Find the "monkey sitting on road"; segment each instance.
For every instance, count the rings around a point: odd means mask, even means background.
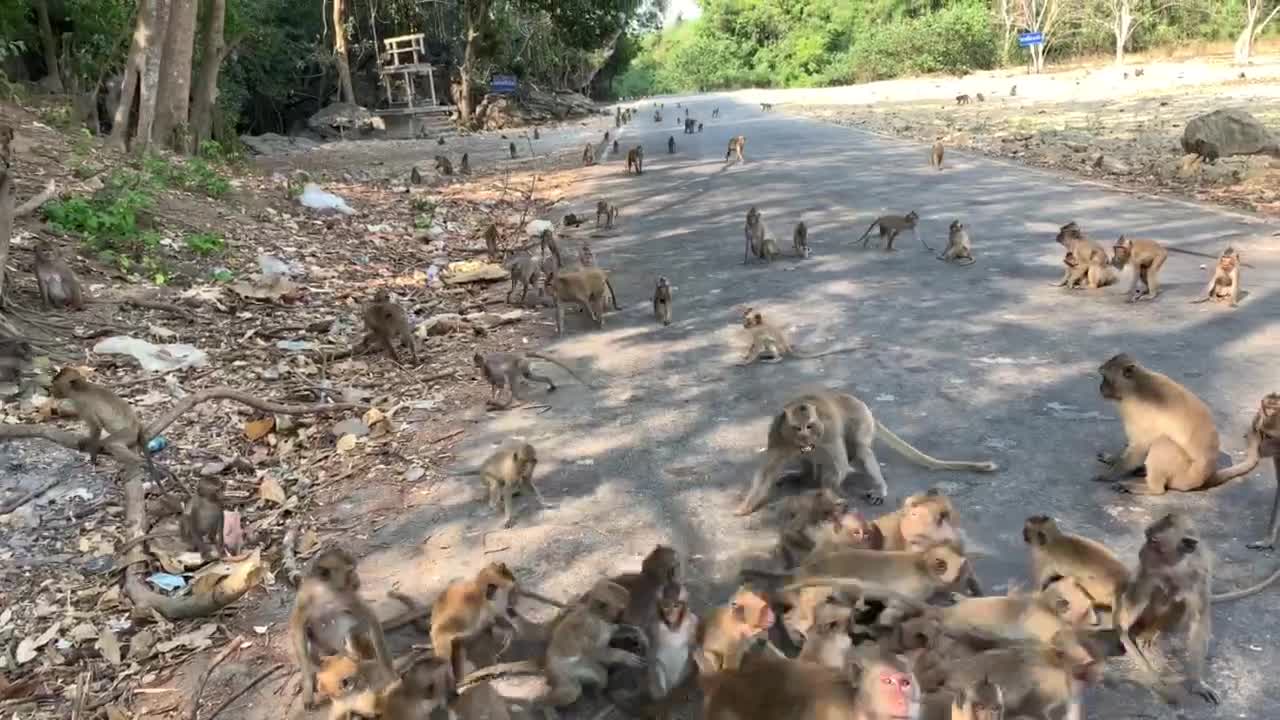
[[[528,358],[534,358],[547,361],[560,367],[585,385],[589,385],[569,367],[549,356],[534,352],[524,353],[493,352],[485,354],[477,351],[474,355],[473,361],[491,387],[491,396],[488,403],[491,408],[507,409],[517,400],[524,401],[516,388],[520,383],[530,380],[547,383],[549,393],[557,388],[551,378],[534,373]],[[509,397],[505,404],[497,402],[497,398],[503,389],[509,390]]]
[[[442,175],[449,176],[453,175],[453,167],[451,162],[446,156],[440,155],[436,155],[434,158],[435,169]]]
[[[1216,302],[1227,302],[1230,307],[1237,307],[1240,293],[1240,267],[1242,263],[1241,255],[1229,245],[1223,252],[1214,268],[1212,276],[1200,299],[1193,301],[1193,304],[1206,302],[1212,300]]]
[[[540,507],[550,507],[532,482],[532,477],[538,461],[535,448],[527,442],[513,439],[505,442],[482,464],[477,472],[485,483],[488,491],[488,504],[494,512],[501,510],[503,514],[503,526],[509,528],[513,523],[513,513],[514,495],[521,490],[528,489]]]
[[[793,233],[793,247],[798,257],[807,258],[810,256],[810,249],[807,242],[807,225],[802,221],[795,226]]]
[[[781,361],[788,355],[803,359],[814,359],[837,353],[842,353],[867,348],[866,344],[858,343],[814,353],[799,352],[791,345],[784,330],[780,327],[766,322],[759,310],[748,307],[743,312],[742,324],[751,336],[751,344],[743,360],[738,364],[742,366],[749,365],[757,361],[776,363]]]
[[[1255,469],[1262,458],[1272,458],[1277,486],[1270,519],[1268,535],[1261,540],[1248,543],[1247,548],[1271,550],[1280,540],[1280,393],[1271,393],[1263,397],[1246,436],[1246,457],[1239,463],[1219,471],[1218,475],[1226,481],[1250,473]]]
[[[668,149],[669,154],[673,154],[675,151],[675,143],[674,136],[670,136],[667,143]]]
[[[602,216],[605,220],[605,228],[612,228],[616,219],[620,214],[618,207],[604,200],[600,200],[597,204],[596,211],[596,227],[600,226]]]
[[[973,265],[976,261],[971,252],[971,242],[965,225],[958,220],[954,220],[950,223],[948,242],[943,252],[936,258],[943,261],[952,262],[957,265],[966,266]]]
[[[747,212],[744,230],[745,237],[744,256],[744,264],[748,262],[749,257],[753,256],[770,262],[779,255],[776,241],[764,223],[761,214],[755,206],[751,206]]]
[[[660,322],[665,326],[671,324],[672,318],[672,293],[670,283],[664,275],[658,278],[653,298],[653,306],[655,319]]]
[[[627,166],[626,170],[629,175],[633,169],[636,175],[642,174],[643,159],[644,155],[642,146],[638,145],[628,151],[627,158]]]
[[[1085,282],[1088,275],[1089,267],[1081,264],[1075,257],[1074,253],[1069,250],[1064,254],[1063,262],[1066,269],[1065,274],[1067,279],[1066,286],[1070,289],[1075,289]],[[1108,265],[1101,268],[1098,286],[1100,288],[1107,287],[1115,283],[1117,278],[1112,266]]]

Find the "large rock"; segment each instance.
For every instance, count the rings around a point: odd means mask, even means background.
[[[1248,112],[1234,109],[1220,109],[1191,119],[1187,124],[1181,142],[1184,152],[1200,155],[1210,160],[1237,155],[1252,155],[1262,153],[1280,157],[1280,143],[1270,131]]]
[[[257,136],[241,135],[239,140],[257,154],[266,155],[281,155],[293,152],[303,152],[319,146],[318,142],[305,137],[290,137],[272,133],[266,133]]]
[[[386,126],[383,120],[365,108],[351,103],[334,103],[318,111],[307,120],[307,125],[311,130],[320,133],[322,137],[333,137],[353,131],[386,130]]]

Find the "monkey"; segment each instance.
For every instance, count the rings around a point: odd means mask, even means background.
[[[620,214],[618,207],[604,200],[600,200],[597,204],[596,209],[596,226],[599,227],[601,218],[605,218],[605,228],[612,228],[616,219]]]
[[[654,318],[665,326],[669,326],[672,321],[672,292],[670,284],[665,276],[660,276],[657,281],[653,297]]]
[[[983,94],[981,93],[976,93],[975,97],[980,103],[985,102],[985,98]]]
[[[714,107],[712,113],[712,118],[714,119],[718,119],[720,114],[720,111],[718,107]]]
[[[515,144],[512,140],[509,144],[509,155],[511,159],[517,159],[517,149]]]
[[[1010,97],[1016,97],[1017,95],[1017,88],[1016,84],[1011,86],[1011,88],[1009,92]]]
[[[447,711],[442,715],[459,720],[510,720],[511,716],[505,699],[488,683],[473,684],[459,694],[457,688],[458,669],[440,657],[429,656],[417,660],[405,671],[401,680],[388,695],[381,716],[382,720],[424,720],[435,717],[442,711]]]
[[[411,184],[416,185],[421,185],[423,181],[423,177],[420,172],[416,166],[411,168],[410,179]]]
[[[507,264],[510,275],[510,289],[506,297],[506,302],[510,305],[517,285],[522,285],[521,305],[525,302],[527,292],[539,269],[539,265],[531,255],[522,252],[510,258]]]
[[[772,111],[773,107],[773,103],[761,103],[762,111],[767,112]]]
[[[441,146],[446,144],[445,139],[442,135],[437,138],[437,145],[441,145]]]
[[[615,665],[637,668],[645,667],[645,658],[611,646],[610,641],[624,614],[630,599],[626,588],[607,580],[600,580],[590,594],[590,602],[576,607],[555,627],[545,656],[544,665],[550,690],[545,699],[548,704],[560,708],[570,705],[581,696],[584,682],[604,687],[608,684],[608,666]]]
[[[606,273],[600,268],[589,267],[571,271],[556,271],[547,281],[547,287],[555,304],[557,335],[563,334],[564,305],[571,302],[584,307],[599,329],[603,329],[606,295],[606,291],[612,296],[615,310],[618,306],[616,296]]]
[[[1245,545],[1250,549],[1272,549],[1280,540],[1280,393],[1270,393],[1262,398],[1259,409],[1252,420],[1250,428],[1246,435],[1246,456],[1241,462],[1219,471],[1218,475],[1226,480],[1237,478],[1253,471],[1262,458],[1271,458],[1276,469],[1277,491],[1273,504],[1267,537]]]
[[[852,395],[831,389],[815,389],[788,402],[774,418],[769,431],[765,461],[755,473],[749,492],[735,511],[737,515],[748,515],[762,505],[784,466],[798,456],[817,466],[815,472],[823,486],[836,490],[852,470],[850,461],[856,461],[875,487],[863,495],[869,504],[882,505],[888,489],[871,445],[877,436],[908,460],[933,470],[965,470],[977,472],[994,472],[999,468],[991,461],[942,461],[925,454],[903,440],[874,418],[866,404]]]
[[[636,175],[642,174],[643,158],[643,147],[638,145],[628,151],[627,158],[627,166],[626,170],[628,174],[634,169]]]
[[[674,154],[675,150],[675,141],[673,135],[668,138],[667,145],[669,154]]]
[[[966,585],[972,569],[959,544],[954,542],[936,544],[922,551],[843,550],[810,555],[794,572],[786,573],[744,568],[742,574],[792,580],[782,588],[785,593],[805,587],[824,586],[857,589],[867,593],[876,590],[887,591],[922,603],[937,592],[948,592]]]
[[[179,532],[164,531],[149,533],[129,540],[116,548],[116,555],[122,555],[139,543],[163,537],[181,537],[204,558],[220,555],[224,549],[223,482],[215,477],[201,477],[197,483],[195,493],[189,494],[182,507],[179,523]]]
[[[686,117],[683,124],[683,134],[693,134],[696,130],[696,121],[690,118]]]
[[[850,653],[853,649],[853,641],[850,633],[853,622],[853,608],[835,603],[822,603],[814,609],[812,622],[803,635],[803,647],[796,660],[815,663],[836,670],[843,669]]]
[[[80,282],[75,273],[47,240],[42,240],[36,244],[34,252],[34,272],[42,302],[46,308],[61,307],[80,309],[84,303],[84,296]]]
[[[585,222],[585,218],[574,213],[568,213],[562,217],[562,224],[567,227],[578,227]]]
[[[371,302],[361,311],[366,331],[361,345],[368,347],[375,339],[397,364],[401,361],[392,340],[400,340],[409,350],[415,366],[419,361],[415,340],[404,309],[392,300],[386,290],[379,290]]]
[[[697,650],[693,653],[701,674],[738,669],[751,644],[764,636],[776,621],[776,616],[763,596],[745,585],[738,588],[727,604],[713,609],[699,622],[696,637]]]
[[[497,242],[499,238],[499,232],[495,223],[490,223],[484,233],[486,248],[489,258],[491,262],[500,262],[502,258]]]
[[[505,442],[481,465],[479,473],[487,486],[489,507],[498,512],[500,501],[503,514],[503,527],[510,528],[513,523],[512,510],[515,492],[527,488],[532,494],[539,506],[550,507],[531,480],[538,461],[535,448],[527,442],[512,439]]]
[[[783,521],[774,555],[778,558],[785,569],[794,569],[811,554],[842,549],[884,549],[884,537],[878,526],[865,520],[859,513],[849,510],[844,499],[827,488],[821,488],[807,493],[787,498],[783,512]]]
[[[751,206],[747,212],[744,230],[745,239],[744,252],[744,264],[748,262],[748,257],[753,256],[771,262],[779,253],[776,241],[764,223],[761,214],[755,206]]]
[[[961,542],[961,536],[954,523],[954,508],[951,500],[934,487],[926,492],[908,496],[900,509],[879,517],[872,521],[881,540],[880,546],[874,549],[893,551],[913,550],[918,551],[942,542]]]
[[[1145,68],[1136,68],[1134,72],[1134,77],[1143,77],[1145,73]]]
[[[594,255],[588,242],[584,241],[579,250],[579,265],[582,267],[595,267]]]
[[[1158,674],[1137,640],[1144,639],[1149,645],[1158,633],[1184,632],[1187,657],[1187,673],[1182,685],[1183,695],[1197,695],[1215,706],[1219,703],[1217,691],[1203,682],[1202,676],[1211,634],[1211,608],[1212,556],[1200,540],[1197,529],[1185,514],[1169,512],[1144,529],[1145,542],[1139,551],[1138,565],[1129,584],[1117,598],[1115,623],[1126,652],[1151,679],[1156,680]],[[1160,691],[1167,701],[1176,699],[1165,688]]]
[[[697,122],[696,132],[700,134],[703,130],[703,126],[704,127],[702,122]]]
[[[473,361],[491,387],[490,405],[496,407],[509,408],[516,399],[523,401],[516,389],[518,384],[525,381],[535,381],[548,384],[548,392],[556,391],[556,385],[550,378],[533,372],[529,358],[544,360],[560,367],[584,385],[590,385],[566,365],[548,355],[535,352],[518,353],[504,352],[482,353],[478,351],[473,355]],[[507,389],[511,395],[505,405],[499,404],[497,399],[502,389]]]
[[[798,222],[793,231],[793,247],[797,256],[803,258],[808,258],[810,255],[810,249],[807,242],[807,233],[808,235],[807,225],[802,221]]]
[[[0,337],[0,382],[11,382],[18,381],[30,370],[33,351],[31,344],[28,340],[16,337]]]
[[[971,242],[965,225],[958,220],[953,220],[950,225],[947,244],[942,253],[936,257],[940,260],[954,263],[961,266],[973,265],[976,261],[971,252]]]
[[[463,175],[470,175],[471,171],[469,163],[469,153],[463,153],[460,162],[459,172]]]
[[[1126,587],[1130,580],[1130,574],[1126,565],[1105,545],[1086,537],[1063,532],[1052,517],[1042,515],[1027,517],[1023,530],[1023,538],[1028,547],[1032,569],[1032,580],[1039,587],[1054,576],[1065,576],[1078,581],[1099,606],[1114,610],[1116,595]]]
[[[1112,264],[1117,270],[1123,270],[1126,264],[1133,262],[1133,276],[1128,293],[1127,302],[1131,303],[1143,298],[1151,300],[1158,296],[1160,292],[1157,276],[1168,255],[1168,251],[1160,244],[1153,240],[1140,238],[1129,240],[1122,233],[1113,247]],[[1139,281],[1144,285],[1142,291],[1137,290]]]
[[[1055,575],[1034,593],[1012,592],[1004,596],[958,598],[953,605],[930,610],[946,627],[975,629],[1008,639],[1033,639],[1049,643],[1054,634],[1064,628],[1088,629],[1098,625],[1098,614],[1095,608],[1095,600],[1077,579]]]
[[[1225,301],[1233,308],[1238,306],[1240,287],[1240,276],[1241,254],[1229,245],[1222,253],[1213,271],[1211,278],[1200,299],[1191,302],[1195,304],[1211,301]]]
[[[926,696],[924,702],[925,711],[920,720],[1005,720],[1005,706],[1003,693],[999,685],[994,683],[986,676],[976,682],[956,691],[950,695],[944,693],[937,695],[943,699],[935,712],[930,705],[930,696]]]
[[[1101,287],[1109,262],[1106,254],[1102,247],[1086,238],[1075,222],[1071,222],[1061,227],[1056,237],[1056,241],[1065,247],[1079,267],[1072,267],[1069,263],[1063,278],[1053,286],[1060,287],[1067,284],[1074,274],[1081,273],[1087,280],[1087,287],[1094,289]]]
[[[367,604],[358,595],[360,584],[355,558],[341,548],[328,548],[320,552],[312,561],[305,573],[291,612],[288,630],[295,657],[301,671],[303,703],[306,708],[313,708],[317,666],[323,656],[344,654],[356,656],[361,659],[375,659],[382,673],[393,674],[392,659],[387,650],[381,624]]]
[[[1068,276],[1067,287],[1073,289],[1080,286],[1086,279],[1090,268],[1079,263],[1071,251],[1067,251],[1064,255],[1063,261]],[[1108,264],[1101,267],[1098,288],[1107,287],[1115,283],[1117,278],[1113,268]]]
[[[590,143],[586,143],[582,155],[582,162],[583,166],[590,166],[595,164],[595,157],[593,145]]]
[[[520,617],[514,606],[520,591],[515,577],[505,563],[491,563],[483,567],[472,579],[461,579],[451,582],[433,602],[430,633],[434,654],[453,663],[455,668],[466,669],[465,642],[501,628],[506,635],[504,649],[518,629],[512,620]]]
[[[859,343],[830,349],[815,353],[798,351],[790,343],[785,332],[781,327],[765,321],[761,312],[753,308],[746,308],[743,313],[742,325],[751,337],[751,343],[744,358],[738,365],[743,366],[749,365],[759,360],[763,362],[780,362],[788,355],[801,359],[814,359],[838,353],[843,353],[866,348],[865,344]]]
[[[441,174],[447,176],[453,175],[453,169],[451,161],[446,157],[442,155],[436,155],[434,158],[435,169]]]
[[[1171,489],[1182,492],[1210,489],[1226,482],[1226,475],[1214,471],[1221,442],[1210,409],[1192,392],[1167,376],[1144,367],[1127,354],[1121,353],[1109,359],[1098,369],[1102,379],[1099,390],[1102,397],[1118,404],[1127,442],[1123,452],[1117,455],[1099,453],[1098,460],[1110,466],[1110,470],[1095,477],[1097,481],[1116,482],[1115,489],[1122,492],[1149,495],[1160,495]],[[1147,471],[1145,481],[1118,482],[1144,465]]]
[[[689,609],[687,588],[677,582],[664,584],[655,600],[655,619],[645,626],[648,645],[646,661],[648,694],[650,699],[656,701],[664,699],[677,689],[683,687],[692,676],[694,666],[692,656],[699,623],[698,617]]]
[[[615,155],[619,153],[619,140],[615,138],[612,145],[612,151]]]
[[[725,158],[727,164],[732,156],[736,153],[737,161],[745,163],[744,152],[746,139],[744,135],[737,135],[729,140]]]
[[[932,146],[930,157],[930,166],[938,171],[942,169],[944,153],[944,146],[940,138]]]
[[[859,239],[863,244],[864,249],[868,246],[871,231],[878,226],[881,241],[884,246],[885,251],[893,251],[893,241],[901,231],[909,229],[927,250],[934,251],[919,234],[917,227],[919,216],[917,212],[913,210],[904,216],[882,216],[875,219]]]
[[[606,144],[609,142],[610,138],[610,134],[607,130],[604,132],[603,143]]]
[[[961,105],[970,104],[971,100],[970,96],[966,94],[962,94],[955,97],[957,105]]]
[[[151,477],[158,482],[160,477],[148,446],[150,436],[133,407],[105,386],[90,382],[75,368],[67,366],[57,372],[50,385],[50,395],[55,398],[68,400],[75,410],[76,414],[88,427],[88,436],[77,441],[77,448],[89,454],[91,464],[96,464],[98,455],[103,448],[119,443],[126,448],[135,450],[142,456]]]

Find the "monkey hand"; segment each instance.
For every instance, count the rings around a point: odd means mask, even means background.
[[[885,497],[875,492],[867,492],[864,496],[868,504],[874,506],[878,506],[883,504],[885,500]]]
[[[1113,465],[1118,461],[1118,456],[1108,453],[1100,452],[1096,454],[1096,459],[1100,462],[1107,465]]]
[[[646,666],[646,659],[642,656],[627,652],[621,651],[618,655],[618,659],[622,665],[633,668],[642,668]]]
[[[1124,483],[1116,483],[1111,487],[1117,492],[1123,494],[1132,494],[1131,489]]]
[[[1207,702],[1215,706],[1220,704],[1220,700],[1216,691],[1202,681],[1197,679],[1189,679],[1184,682],[1184,688],[1188,695],[1194,695],[1203,699]]]

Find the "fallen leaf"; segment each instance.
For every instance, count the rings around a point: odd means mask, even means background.
[[[136,661],[144,659],[150,655],[155,645],[156,641],[154,631],[147,629],[136,633],[131,639],[127,659]]]
[[[73,627],[69,632],[69,636],[77,642],[81,642],[99,637],[99,632],[93,624],[88,622],[83,622]]]
[[[207,623],[191,631],[178,635],[167,641],[159,643],[155,646],[159,652],[164,653],[179,648],[186,648],[194,650],[204,650],[212,645],[211,637],[217,630],[219,626],[215,623]]]
[[[355,435],[351,434],[347,434],[339,438],[336,444],[336,449],[341,452],[348,452],[354,449],[357,444],[357,439]]]
[[[37,657],[39,649],[43,647],[56,637],[61,625],[60,621],[54,623],[41,635],[34,637],[29,636],[20,641],[15,652],[15,659],[19,665],[26,663]]]
[[[378,408],[370,408],[363,416],[363,421],[367,426],[371,427],[386,419],[386,417]]]
[[[278,505],[283,505],[288,497],[279,483],[272,475],[268,474],[263,477],[259,487],[259,497],[263,499]]]
[[[99,636],[96,646],[100,653],[113,665],[119,666],[122,661],[119,643],[113,633],[108,629],[104,629]]]
[[[256,441],[262,438],[268,434],[274,429],[275,423],[274,416],[246,422],[244,428],[244,433],[247,439],[251,441]]]

